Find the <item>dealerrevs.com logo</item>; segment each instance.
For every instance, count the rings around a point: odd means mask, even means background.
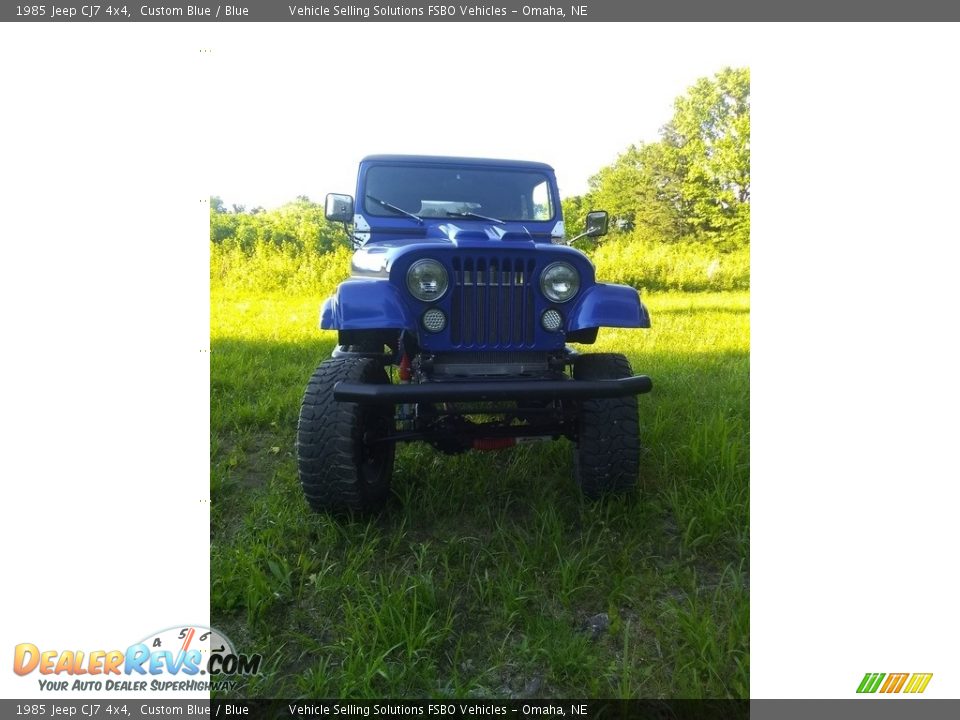
[[[40,689],[47,691],[197,691],[202,692],[231,690],[238,684],[234,678],[258,673],[262,659],[261,654],[247,655],[237,653],[229,639],[217,630],[201,626],[188,625],[172,627],[153,633],[121,650],[67,650],[43,649],[32,643],[19,643],[14,650],[13,670],[19,676],[29,676],[36,673]]]
[[[923,693],[933,676],[933,673],[866,673],[855,692],[865,694],[879,693],[884,694],[894,694],[898,693],[915,694]]]

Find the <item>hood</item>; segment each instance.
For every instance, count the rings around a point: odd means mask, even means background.
[[[473,225],[469,227],[461,227],[452,223],[445,223],[428,228],[427,235],[428,239],[432,235],[455,244],[470,241],[493,241],[534,243],[550,238],[542,232],[536,234],[523,226],[508,228],[501,225],[491,224]]]

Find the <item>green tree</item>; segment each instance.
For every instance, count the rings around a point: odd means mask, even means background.
[[[726,68],[712,78],[701,78],[675,101],[673,118],[661,130],[661,140],[655,143],[632,145],[612,164],[603,168],[591,179],[589,193],[575,205],[565,200],[564,211],[570,209],[576,216],[566,215],[568,226],[580,227],[587,210],[604,208],[612,215],[614,233],[630,230],[660,241],[690,240],[709,243],[720,249],[731,249],[749,244],[750,157],[749,70]]]
[[[261,245],[269,245],[293,252],[304,249],[320,252],[332,250],[338,244],[346,243],[345,233],[341,227],[329,223],[324,216],[324,209],[321,205],[311,202],[307,196],[299,196],[296,200],[273,210],[266,210],[258,206],[249,211],[243,205],[233,205],[232,211],[228,211],[219,197],[211,198],[210,237],[213,243],[231,244],[248,253]]]
[[[735,69],[725,68],[712,79],[702,78],[689,88],[687,94],[677,99],[672,121],[662,129],[664,153],[671,158],[677,174],[680,206],[687,232],[697,238],[723,245],[739,246],[749,243],[750,157],[750,71],[745,68]]]
[[[606,209],[610,213],[615,231],[638,230],[644,234],[668,241],[676,241],[683,234],[678,185],[672,158],[661,143],[629,147],[612,165],[604,168],[590,180],[589,204],[596,208]]]
[[[588,210],[585,205],[585,200],[584,196],[578,195],[565,198],[561,201],[562,214],[564,219],[565,230],[568,237],[573,237],[585,224],[585,217]]]

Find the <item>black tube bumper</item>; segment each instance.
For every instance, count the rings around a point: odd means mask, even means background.
[[[588,381],[584,380],[533,380],[466,382],[442,382],[395,384],[368,384],[342,381],[334,386],[333,392],[335,401],[371,404],[428,403],[462,401],[552,400],[613,398],[648,393],[652,388],[652,380],[647,376],[639,375],[620,379]]]

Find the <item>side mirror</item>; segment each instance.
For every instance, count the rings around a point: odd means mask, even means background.
[[[590,211],[586,217],[586,228],[584,232],[569,240],[567,244],[571,244],[575,241],[584,237],[597,238],[607,234],[609,218],[607,211]]]
[[[605,211],[592,211],[587,214],[586,219],[586,229],[584,235],[591,237],[599,237],[607,234],[608,230],[608,213]]]
[[[325,216],[327,220],[338,222],[349,223],[353,220],[354,211],[353,198],[349,195],[331,193],[326,195],[325,206]]]

